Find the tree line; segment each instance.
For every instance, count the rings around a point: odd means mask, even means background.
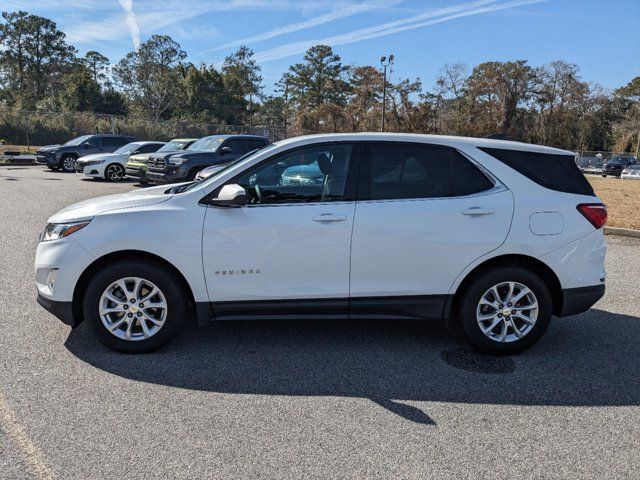
[[[189,62],[186,52],[169,36],[155,35],[114,63],[99,52],[90,51],[81,57],[52,20],[22,11],[3,13],[0,25],[0,108],[13,111],[89,112],[142,117],[154,122],[171,119],[181,119],[219,125],[272,125],[297,133],[375,131],[381,127],[383,91],[386,85],[386,131],[474,136],[500,135],[506,138],[570,149],[636,151],[640,138],[640,76],[611,92],[582,79],[577,65],[558,60],[542,66],[532,66],[526,60],[485,62],[472,67],[458,63],[444,64],[431,88],[425,88],[420,78],[384,82],[380,68],[370,65],[345,65],[329,45],[319,45],[309,48],[301,62],[292,65],[276,84],[273,93],[265,93],[261,70],[250,47],[242,46],[226,58],[220,67]]]

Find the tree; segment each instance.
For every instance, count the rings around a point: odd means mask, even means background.
[[[223,77],[213,66],[207,66],[203,64],[198,67],[189,64],[184,71],[184,77],[182,81],[183,87],[184,100],[182,108],[182,114],[187,117],[207,122],[223,120],[225,116],[223,112],[223,108],[226,102],[225,95],[226,97],[225,85]]]
[[[261,67],[255,62],[253,50],[245,46],[240,46],[236,52],[231,55],[226,57],[222,67],[222,72],[224,79],[225,88],[227,91],[228,103],[227,107],[235,109],[236,113],[235,124],[238,118],[243,116],[240,112],[244,112],[247,105],[249,106],[248,115],[252,115],[253,103],[260,95],[262,91],[262,84]],[[249,97],[249,103],[247,103],[247,97]]]
[[[179,104],[183,94],[181,90],[182,69],[180,67],[187,54],[181,49],[180,45],[168,36],[162,35],[153,35],[150,39],[140,45],[139,49],[128,53],[113,69],[114,78],[137,107],[141,109],[144,114],[155,121],[161,118],[167,118]]]
[[[382,75],[374,66],[363,66],[361,67],[355,67],[349,70],[349,75],[350,95],[348,101],[347,112],[349,119],[349,126],[351,131],[359,131],[363,130],[374,131],[379,130],[380,120],[383,84],[382,86]]]
[[[0,81],[8,96],[20,107],[30,109],[34,108],[37,102],[51,92],[51,88],[74,59],[76,50],[65,42],[65,34],[57,29],[54,21],[22,11],[12,13],[2,12],[3,22],[0,26]]]
[[[484,134],[495,133],[495,129],[510,136],[517,137],[523,133],[517,121],[519,107],[529,101],[533,93],[536,82],[536,75],[534,69],[529,66],[525,60],[519,60],[511,62],[485,62],[475,67],[467,81],[466,89],[475,105],[479,107],[479,112],[472,116],[476,119],[489,119],[489,123],[483,122],[479,129]]]
[[[109,59],[105,56],[96,51],[88,51],[82,60],[82,62],[90,72],[92,77],[95,82],[101,85],[109,85]]]
[[[342,65],[340,57],[334,53],[331,47],[326,45],[319,45],[309,48],[304,57],[304,62],[296,64],[290,67],[287,78],[290,99],[292,103],[302,114],[299,119],[299,123],[302,128],[316,130],[320,124],[317,112],[320,107],[327,105],[336,105],[342,107],[346,105],[350,87],[344,78],[348,68]]]

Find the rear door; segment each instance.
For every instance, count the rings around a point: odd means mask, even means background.
[[[507,236],[514,208],[512,194],[454,148],[435,145],[384,142],[366,144],[360,176],[352,241],[350,295],[350,312],[353,317],[384,316],[403,317],[440,318],[448,292],[455,279],[471,262],[501,245]]]

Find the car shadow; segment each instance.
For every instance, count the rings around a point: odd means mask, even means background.
[[[397,321],[273,321],[219,322],[208,328],[192,327],[177,340],[160,351],[145,355],[125,355],[108,350],[93,339],[86,324],[71,331],[65,344],[69,351],[85,362],[112,374],[139,381],[201,391],[247,394],[310,396],[339,396],[368,398],[384,408],[408,420],[427,425],[436,423],[428,413],[405,402],[424,401],[517,405],[588,406],[640,405],[640,351],[637,347],[640,337],[640,318],[593,309],[583,314],[565,319],[554,319],[545,337],[536,346],[517,356],[496,357],[480,353],[456,340],[441,322]]]

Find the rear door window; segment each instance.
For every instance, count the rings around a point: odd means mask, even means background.
[[[435,145],[400,143],[368,143],[366,147],[365,160],[362,167],[358,192],[358,200],[414,199],[452,197],[469,195],[492,189],[493,183],[477,167],[453,148]]]
[[[575,194],[594,196],[594,191],[590,184],[579,169],[575,162],[575,157],[572,155],[552,154],[503,149],[478,147],[479,149],[502,162],[539,185],[549,189],[561,192]]]

